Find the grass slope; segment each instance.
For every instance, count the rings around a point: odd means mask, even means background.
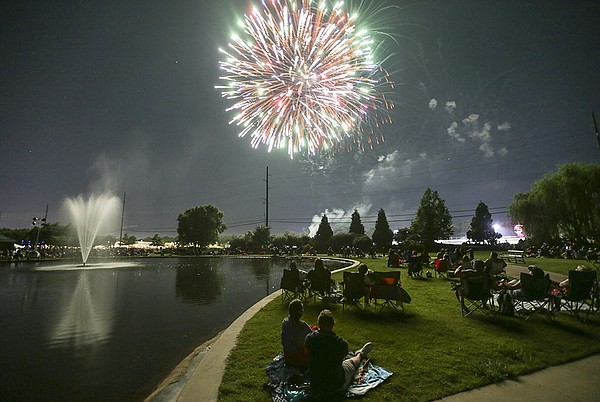
[[[569,314],[561,313],[556,321],[552,322],[543,316],[534,316],[529,321],[496,315],[490,317],[477,313],[467,318],[462,318],[459,305],[447,280],[436,278],[413,279],[408,277],[405,268],[401,268],[403,285],[413,299],[402,314],[386,310],[382,312],[350,310],[342,311],[342,305],[313,301],[306,304],[304,318],[310,324],[315,324],[318,313],[324,308],[331,308],[336,318],[335,332],[347,339],[352,349],[357,349],[366,341],[373,341],[376,346],[371,355],[372,361],[392,371],[395,375],[361,399],[365,401],[425,401],[439,398],[583,357],[600,352],[600,319],[592,318],[586,323],[581,323]],[[270,401],[270,392],[264,386],[267,380],[264,368],[280,351],[280,322],[287,314],[287,307],[277,298],[248,321],[229,357],[219,393],[219,401]],[[550,265],[541,259],[529,260],[544,269],[565,273],[579,263],[571,261],[559,264],[554,259]],[[384,258],[363,260],[374,271],[387,271]],[[333,279],[341,280],[341,274],[336,274]]]

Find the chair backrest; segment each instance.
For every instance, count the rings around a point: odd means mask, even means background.
[[[572,270],[568,272],[569,282],[569,289],[566,295],[566,299],[573,301],[580,301],[588,299],[590,296],[593,288],[596,281],[597,273],[596,271],[580,271]]]
[[[372,286],[397,286],[400,281],[401,271],[390,271],[388,272],[373,272],[373,277],[376,283]]]
[[[470,273],[461,279],[461,286],[464,297],[470,300],[487,300],[491,295],[491,278],[489,274],[481,273]]]
[[[399,271],[391,271],[387,272],[373,272],[374,284],[371,288],[370,294],[370,298],[392,300],[397,300],[399,296],[399,288],[401,272]]]
[[[496,259],[498,260],[489,260],[489,265],[491,269],[491,274],[494,275],[499,275],[505,272],[504,264],[503,260]]]
[[[549,297],[550,293],[550,280],[548,276],[544,276],[543,278],[535,278],[530,274],[523,271],[520,275],[521,293],[520,298],[531,301],[538,300],[543,300]]]
[[[343,294],[344,298],[351,300],[357,300],[364,296],[364,276],[359,273],[347,272],[343,271],[343,281],[344,285]]]
[[[314,269],[308,272],[307,277],[310,282],[312,290],[320,292],[331,292],[331,272],[326,269]]]
[[[280,287],[282,289],[295,291],[299,287],[301,283],[298,271],[293,272],[289,269],[284,269]]]
[[[436,259],[435,262],[435,270],[438,272],[447,272],[449,268],[449,264],[448,260],[440,259]]]

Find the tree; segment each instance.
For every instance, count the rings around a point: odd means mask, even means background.
[[[152,245],[155,246],[163,246],[164,244],[164,240],[160,237],[158,233],[155,233],[153,237],[150,240]]]
[[[132,245],[137,241],[137,237],[134,235],[128,235],[128,233],[125,233],[122,238],[122,245]]]
[[[339,253],[343,252],[343,250],[348,246],[353,246],[353,241],[356,235],[349,233],[339,233],[333,235],[331,239],[331,246],[333,250]]]
[[[534,244],[540,244],[545,241],[572,240],[580,238],[594,239],[596,243],[600,241],[600,184],[600,164],[569,163],[559,166],[557,172],[552,173],[535,182],[529,192],[516,194],[513,202],[508,209],[513,223],[521,223],[526,233]]]
[[[221,233],[227,228],[222,222],[223,214],[219,209],[212,205],[204,205],[191,208],[182,213],[178,217],[178,226],[177,230],[180,244],[191,244],[197,247],[206,247],[210,244],[216,242],[220,233]]]
[[[428,188],[425,192],[422,198],[415,218],[411,224],[410,231],[414,234],[419,236],[421,240],[428,248],[434,245],[436,239],[447,239],[453,234],[452,223],[452,217],[449,211],[445,205],[445,201],[439,196],[438,192]]]
[[[375,228],[372,237],[372,239],[376,246],[379,251],[385,252],[391,245],[392,240],[393,236],[393,232],[390,228],[387,219],[386,215],[383,209],[379,209],[378,216],[375,224]]]
[[[271,243],[272,238],[270,230],[271,230],[269,226],[260,225],[252,232],[250,232],[250,244],[249,244],[251,251],[256,252],[262,252],[268,249],[268,248]]]
[[[496,240],[502,236],[494,231],[493,225],[493,221],[487,205],[481,201],[480,201],[475,211],[475,215],[471,221],[470,229],[467,233],[467,238],[476,242],[479,243],[487,241],[490,244],[495,244]]]
[[[329,223],[326,215],[323,215],[320,224],[316,233],[314,237],[314,244],[317,251],[322,253],[327,251],[327,250],[331,244],[331,239],[333,235],[333,231]]]
[[[393,236],[393,240],[397,242],[398,243],[402,243],[408,240],[411,234],[409,228],[405,227],[406,228],[401,228],[396,231]]]
[[[352,233],[356,235],[361,235],[365,234],[365,231],[364,226],[361,222],[360,214],[358,213],[357,209],[355,209],[351,216],[351,222],[350,226],[349,233]]]
[[[352,242],[352,246],[358,249],[364,253],[366,254],[370,253],[371,250],[373,246],[373,242],[371,238],[369,238],[369,236],[362,234],[364,235],[358,235],[354,236],[354,238]]]

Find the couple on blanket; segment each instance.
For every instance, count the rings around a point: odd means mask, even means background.
[[[335,398],[343,396],[354,378],[362,360],[367,358],[373,347],[372,343],[367,343],[350,358],[346,358],[349,350],[348,342],[343,338],[335,334],[334,329],[335,321],[331,311],[326,309],[321,311],[318,317],[318,328],[311,327],[301,319],[303,312],[303,303],[297,299],[290,302],[288,310],[289,314],[282,322],[281,337],[285,360],[288,365],[304,370],[308,367],[311,384],[311,395],[318,400]]]

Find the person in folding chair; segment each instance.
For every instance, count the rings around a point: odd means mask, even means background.
[[[595,269],[584,265],[580,265],[574,270],[569,271],[568,278],[555,285],[557,285],[552,291],[554,296],[555,310],[563,308],[574,313],[579,320],[586,321],[590,313],[598,314],[597,305],[598,290],[597,285],[597,274]]]
[[[496,251],[492,251],[489,258],[485,260],[485,265],[487,270],[494,276],[498,276],[506,274],[506,269],[507,265],[505,261],[498,257],[498,253]]]
[[[463,256],[463,263],[454,271],[454,277],[461,279],[460,285],[455,286],[455,290],[456,296],[461,305],[461,314],[465,317],[477,310],[485,311],[487,308],[487,303],[492,297],[492,290],[497,291],[503,288],[490,273],[486,271],[484,262],[478,259],[474,260],[470,268],[468,263],[471,261],[467,256]],[[466,298],[469,304],[464,303]]]
[[[297,298],[300,299],[305,299],[305,287],[302,279],[301,278],[301,271],[297,267],[296,263],[292,261],[289,269],[284,269],[282,278],[281,279],[280,287],[282,291],[282,302],[290,301]]]

